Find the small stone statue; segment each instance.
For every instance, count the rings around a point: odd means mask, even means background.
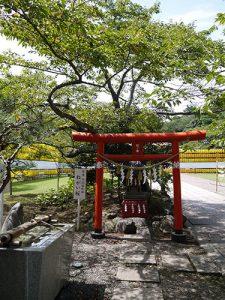
[[[19,202],[18,202],[11,208],[5,220],[1,229],[1,233],[3,233],[22,224],[23,222],[23,207],[21,203]]]
[[[136,234],[137,228],[134,222],[132,220],[131,224],[127,224],[124,231],[125,234]]]

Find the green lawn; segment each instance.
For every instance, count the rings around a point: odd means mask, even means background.
[[[12,187],[13,191],[13,195],[30,194],[38,194],[47,192],[51,189],[57,189],[57,179],[55,176],[54,178],[36,179],[28,181],[17,182],[13,182]],[[68,180],[69,177],[65,176],[64,177],[60,177],[59,181],[59,185],[60,187],[67,184]]]
[[[196,177],[199,177],[205,179],[216,181],[216,174],[214,173],[192,173],[188,174],[188,175]],[[218,177],[218,181],[221,182],[225,183],[225,175],[221,176],[220,174]]]

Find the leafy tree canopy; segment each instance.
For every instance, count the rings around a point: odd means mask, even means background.
[[[45,105],[43,105],[43,99],[45,99],[48,92],[52,87],[52,80],[42,73],[38,72],[33,72],[25,70],[20,75],[14,75],[4,68],[2,67],[0,79],[0,157],[1,163],[4,163],[6,167],[6,175],[2,187],[0,185],[0,193],[9,180],[11,165],[20,149],[24,146],[43,141],[49,134],[48,130],[49,124],[55,118],[48,113]]]
[[[217,66],[221,63],[219,55],[223,49],[223,43],[212,41],[209,37],[210,31],[197,33],[192,25],[187,26],[182,23],[166,24],[153,19],[154,14],[159,12],[159,5],[155,4],[149,9],[143,7],[128,0],[96,0],[90,1],[54,0],[2,0],[0,6],[1,17],[0,22],[0,33],[10,39],[17,39],[22,46],[29,47],[36,53],[43,57],[43,62],[32,62],[13,54],[6,53],[0,57],[1,63],[21,65],[26,67],[44,70],[56,75],[60,75],[60,83],[54,86],[48,95],[48,102],[52,110],[64,120],[66,119],[73,123],[77,130],[88,131],[98,131],[96,123],[84,118],[80,118],[80,111],[73,110],[73,115],[70,109],[76,106],[77,97],[72,96],[65,98],[65,87],[79,87],[84,90],[92,90],[94,99],[99,99],[100,93],[108,94],[114,108],[133,115],[133,108],[138,108],[142,105],[165,109],[181,102],[183,98],[194,99],[198,96],[205,96],[204,90],[205,80],[212,70],[212,64]],[[151,87],[151,93],[146,93],[146,86]],[[68,107],[55,105],[61,103],[65,104],[66,99]]]

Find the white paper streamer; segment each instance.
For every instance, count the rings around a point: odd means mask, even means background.
[[[147,174],[146,169],[143,169],[143,183],[144,185],[147,179]]]
[[[152,179],[155,183],[157,180],[157,171],[155,167],[152,169],[153,174],[152,175]]]
[[[121,173],[121,183],[123,183],[125,178],[125,175],[124,170],[122,165],[121,167],[121,171],[120,169]]]
[[[130,176],[129,181],[130,179],[130,183],[132,186],[133,178],[133,169],[131,169],[130,172]]]

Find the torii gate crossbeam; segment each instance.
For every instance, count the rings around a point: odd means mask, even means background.
[[[94,232],[92,237],[99,238],[104,237],[104,232],[102,232],[102,209],[103,187],[103,168],[104,158],[114,161],[149,161],[147,160],[157,161],[170,160],[173,164],[172,168],[173,176],[174,200],[174,233],[171,237],[177,241],[182,241],[184,237],[183,230],[183,217],[182,212],[181,189],[179,155],[179,143],[185,141],[192,141],[205,139],[206,133],[205,131],[194,131],[190,132],[166,133],[129,133],[107,134],[84,133],[80,132],[72,132],[73,141],[97,143],[96,173],[95,205]],[[170,154],[144,154],[143,149],[143,143],[152,143],[154,142],[164,142],[171,143],[172,145]],[[104,154],[104,148],[106,143],[132,143],[132,154],[119,155],[111,154]]]

